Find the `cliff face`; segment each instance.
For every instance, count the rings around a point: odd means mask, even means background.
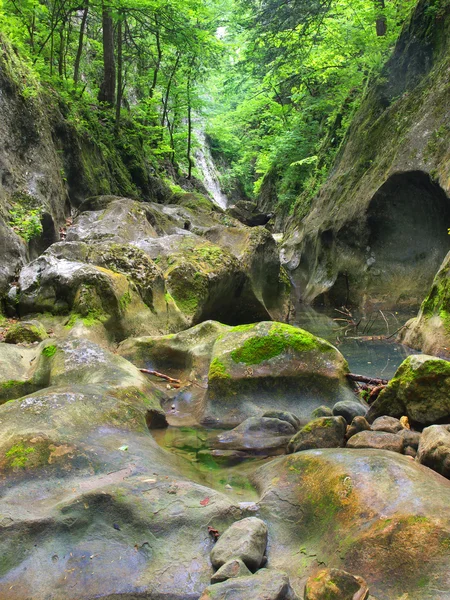
[[[0,297],[4,296],[21,266],[38,255],[59,238],[59,228],[64,225],[66,217],[88,197],[101,194],[115,194],[162,202],[171,195],[170,190],[153,174],[137,135],[131,141],[125,136],[107,143],[99,143],[98,132],[93,127],[100,122],[93,112],[86,126],[93,129],[83,131],[67,118],[68,108],[55,91],[43,87],[34,78],[31,72],[4,38],[0,37],[0,249]],[[30,222],[29,214],[35,215]]]
[[[428,291],[434,276],[450,247],[450,239],[447,230],[450,225],[450,76],[450,1],[443,0],[439,5],[428,0],[420,0],[379,82],[369,92],[354,120],[346,143],[327,182],[313,202],[311,212],[301,222],[294,217],[288,228],[288,237],[283,249],[282,260],[291,273],[301,300],[307,303],[328,303],[335,306],[346,304],[367,308],[418,307]]]

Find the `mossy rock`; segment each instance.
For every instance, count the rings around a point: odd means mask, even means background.
[[[267,410],[285,410],[296,414],[300,419],[307,420],[313,409],[322,404],[333,405],[338,398],[352,399],[352,393],[346,379],[348,367],[344,358],[331,344],[301,329],[280,323],[263,322],[254,324],[237,326],[219,336],[214,346],[209,372],[208,402],[203,422],[213,425],[224,424],[228,427],[235,426],[248,417],[260,415]]]
[[[19,322],[11,326],[8,330],[5,337],[5,342],[11,344],[40,342],[47,338],[48,336],[47,332],[43,326],[39,321],[31,320],[33,321],[27,321]]]
[[[411,355],[399,367],[394,377],[372,405],[367,415],[367,419],[371,422],[378,417],[386,415],[399,418],[405,414],[412,423],[423,426],[450,421],[450,362],[427,355]]]

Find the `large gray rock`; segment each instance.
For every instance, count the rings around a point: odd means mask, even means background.
[[[219,449],[227,449],[250,452],[260,453],[262,452],[270,454],[275,453],[280,453],[279,450],[284,450],[292,436],[296,433],[296,429],[290,422],[276,418],[264,417],[251,417],[232,430],[220,434],[212,442],[213,447]]]
[[[381,431],[394,434],[399,432],[403,430],[404,428],[399,419],[393,417],[385,416],[381,416],[374,420],[370,428],[374,431]]]
[[[349,426],[356,416],[362,416],[364,417],[367,413],[368,408],[360,402],[350,401],[343,401],[336,403],[333,407],[333,416],[343,416]]]
[[[343,570],[335,569],[324,569],[308,579],[305,589],[304,600],[366,600],[369,596],[369,589],[365,581],[361,577],[352,575]]]
[[[242,560],[251,571],[255,571],[261,566],[267,544],[268,531],[265,522],[258,518],[254,517],[248,517],[232,524],[219,538],[211,552],[210,556],[212,565],[217,569],[233,558],[238,558]]]
[[[224,582],[213,585],[204,590],[199,600],[245,600],[249,599],[254,600],[298,600],[290,585],[288,576],[284,573],[279,571],[266,569],[262,569],[255,574],[249,577],[240,577],[236,579],[230,579]]]
[[[288,449],[288,453],[298,452],[315,448],[335,448],[345,446],[346,421],[342,416],[337,417],[321,417],[310,422],[299,431],[289,442]]]
[[[211,578],[211,583],[219,583],[231,579],[241,577],[250,576],[251,572],[250,571],[245,564],[241,559],[231,559],[223,565],[216,571]]]
[[[402,453],[404,445],[403,440],[400,436],[390,433],[379,431],[361,431],[350,438],[347,443],[347,448],[369,448],[383,450],[388,450],[394,452]]]
[[[408,357],[399,367],[394,377],[380,394],[370,408],[367,417],[370,423],[379,416],[387,415],[398,418],[406,414],[411,423],[416,423],[422,426],[433,424],[450,418],[450,363],[432,356],[422,355],[414,355]]]
[[[450,425],[434,425],[424,429],[421,436],[417,454],[417,461],[434,470],[446,477],[450,479]]]

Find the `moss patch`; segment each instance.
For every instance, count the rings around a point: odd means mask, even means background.
[[[218,358],[214,358],[210,365],[208,376],[208,380],[217,379],[230,379],[231,377],[227,371],[225,366]]]
[[[318,351],[329,351],[333,349],[331,345],[324,341],[317,338],[308,332],[291,326],[279,323],[275,323],[270,330],[267,336],[256,336],[246,340],[242,346],[231,353],[232,360],[237,363],[244,363],[248,365],[256,365],[275,357],[290,350],[297,353],[301,352]]]
[[[30,457],[29,455],[35,453],[35,448],[30,446],[26,446],[22,443],[18,443],[10,448],[5,454],[9,468],[25,468]]]

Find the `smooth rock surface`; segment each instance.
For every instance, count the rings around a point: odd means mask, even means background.
[[[219,583],[231,579],[241,577],[249,576],[252,574],[250,571],[241,559],[231,559],[223,565],[216,571],[211,578],[211,583]]]
[[[374,431],[382,431],[394,434],[399,432],[404,429],[399,419],[393,417],[385,416],[381,416],[374,420],[370,428]]]
[[[434,425],[424,429],[420,438],[417,455],[417,461],[441,474],[445,477],[450,478],[450,425]]]
[[[201,595],[200,600],[285,600],[298,600],[290,585],[288,576],[284,573],[279,571],[266,569],[262,569],[250,577],[240,577],[236,579],[230,579],[224,582],[213,585],[207,588]]]
[[[324,569],[308,579],[305,589],[304,600],[366,600],[369,596],[369,589],[365,581],[361,577],[352,575],[343,570],[335,569]]]
[[[232,524],[227,530],[222,533],[211,552],[210,556],[213,567],[218,568],[233,558],[240,558],[250,570],[254,571],[258,569],[262,562],[267,543],[268,530],[265,522],[258,518],[254,517],[248,517]]]
[[[288,453],[298,452],[315,448],[332,448],[343,447],[345,443],[346,423],[345,418],[341,417],[321,417],[310,422],[299,431],[289,442],[288,449]]]
[[[336,403],[333,407],[333,416],[341,416],[345,418],[346,422],[350,425],[356,416],[365,416],[367,412],[367,407],[362,404],[358,402],[346,401]]]
[[[356,434],[349,439],[347,443],[347,448],[370,448],[395,452],[402,453],[404,444],[402,438],[394,434],[388,433],[381,431],[363,431]]]

